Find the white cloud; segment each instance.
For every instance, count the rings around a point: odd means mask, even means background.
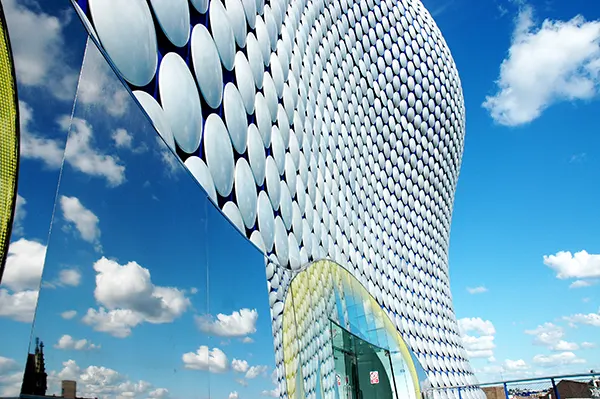
[[[63,335],[59,340],[54,346],[55,348],[65,350],[87,350],[98,349],[101,347],[92,343],[86,339],[75,340],[72,336],[68,335]]]
[[[92,326],[96,331],[105,332],[119,338],[124,338],[130,335],[133,328],[143,322],[143,318],[140,314],[128,309],[115,309],[107,311],[105,308],[101,307],[98,310],[89,308],[82,320],[85,324]]]
[[[511,126],[521,125],[532,121],[539,117],[545,109],[558,102],[590,99],[597,95],[600,84],[600,21],[586,22],[582,16],[578,16],[568,21],[559,21],[545,20],[538,28],[533,21],[533,9],[527,6],[522,8],[517,19],[508,55],[501,65],[499,78],[497,82],[498,90],[494,96],[487,96],[483,106],[490,112],[493,119],[500,124]]]
[[[58,123],[63,132],[69,133],[69,139],[65,149],[65,138],[57,139],[46,137],[32,131],[33,112],[30,106],[20,100],[21,142],[20,154],[23,158],[41,161],[48,169],[58,169],[62,165],[63,157],[68,164],[76,170],[89,176],[104,178],[110,187],[115,187],[125,182],[125,167],[116,156],[108,155],[102,153],[92,147],[93,133],[91,126],[83,119],[66,116],[59,118]]]
[[[233,359],[231,365],[233,370],[240,373],[244,373],[248,371],[249,367],[247,361],[243,360]]]
[[[14,397],[19,396],[20,392],[23,375],[23,368],[13,359],[0,356],[0,397]]]
[[[2,278],[2,286],[7,287],[14,291],[31,290],[38,290],[40,284],[46,251],[46,246],[34,241],[32,241],[22,238],[10,244],[6,261],[4,274]]]
[[[598,283],[598,281],[596,280],[577,280],[570,284],[569,288],[573,289],[576,288],[580,288],[589,287],[594,285]]]
[[[238,399],[239,397],[239,395],[237,391],[234,391],[230,393],[228,398],[231,399]]]
[[[592,349],[596,347],[596,345],[595,343],[587,342],[582,342],[581,344],[581,348],[584,349]]]
[[[69,65],[65,55],[64,28],[68,23],[72,14],[62,13],[63,19],[38,11],[42,8],[33,0],[22,2],[15,0],[5,0],[3,5],[7,20],[15,63],[16,73],[20,83],[27,87],[44,88],[57,98],[65,100],[74,95],[78,75]],[[37,33],[32,35],[31,31]]]
[[[252,338],[248,337],[244,337],[242,340],[242,342],[247,344],[252,343],[255,341]]]
[[[557,272],[557,277],[560,279],[576,278],[580,279],[600,277],[600,255],[596,254],[589,254],[587,251],[583,250],[572,255],[570,251],[561,251],[553,255],[545,255],[543,258],[545,264]]]
[[[26,199],[17,193],[17,197],[15,205],[15,211],[13,220],[12,233],[13,237],[16,236],[23,236],[24,232],[23,222],[25,218],[27,213],[25,207],[27,203]]]
[[[470,294],[479,294],[487,292],[488,290],[486,287],[482,286],[472,288],[468,287],[467,290]]]
[[[256,324],[258,316],[258,312],[254,309],[242,309],[239,311],[235,311],[230,315],[218,314],[215,321],[209,316],[200,316],[196,317],[196,322],[200,330],[208,334],[225,337],[240,337],[257,332],[256,331]]]
[[[494,356],[493,351],[495,347],[494,341],[495,337],[491,335],[486,336],[475,337],[473,336],[466,335],[462,337],[464,347],[468,354],[469,358],[489,358]]]
[[[275,388],[271,390],[263,390],[261,393],[262,396],[266,396],[275,398],[279,398],[280,397],[279,390],[278,388]]]
[[[184,291],[173,287],[161,287],[153,284],[149,270],[141,266],[136,262],[129,262],[125,265],[121,265],[115,261],[103,257],[94,264],[94,269],[97,273],[96,278],[96,287],[94,293],[96,300],[101,306],[99,310],[89,309],[83,320],[86,324],[91,325],[98,331],[108,332],[117,337],[125,337],[129,335],[132,328],[143,322],[158,324],[171,322],[182,315],[191,304]]]
[[[513,360],[507,359],[504,362],[504,369],[510,371],[516,371],[525,370],[530,368],[525,361],[521,359],[517,360]]]
[[[243,379],[236,379],[235,381],[239,384],[245,387],[248,386],[248,382],[242,378]]]
[[[577,357],[574,353],[570,352],[563,352],[547,356],[545,355],[537,355],[533,357],[533,362],[543,367],[548,368],[552,367],[569,365],[574,364],[581,364],[586,362],[585,360]]]
[[[83,104],[99,106],[112,117],[120,117],[126,114],[129,105],[132,101],[130,95],[119,80],[118,80],[100,52],[92,42],[90,41],[85,54],[85,66],[83,69],[77,92],[77,100]]]
[[[115,370],[106,367],[91,365],[85,368],[81,368],[74,360],[69,360],[63,363],[63,368],[58,372],[53,371],[48,374],[49,385],[54,388],[49,390],[60,394],[60,380],[75,380],[77,384],[78,396],[85,397],[96,397],[104,399],[113,398],[127,398],[138,399],[150,397],[155,398],[164,398],[168,396],[168,391],[163,388],[154,388],[149,382],[141,380],[137,381],[132,381],[126,376]]]
[[[568,342],[563,339],[565,335],[563,328],[552,323],[547,323],[538,326],[535,330],[526,330],[525,333],[534,336],[533,344],[538,345],[545,346],[554,351],[570,351],[579,349],[579,346],[575,343]]]
[[[200,346],[196,352],[189,352],[182,355],[182,359],[186,368],[190,369],[210,371],[214,373],[222,373],[228,370],[228,359],[224,352],[217,348],[209,350],[208,346]]]
[[[265,374],[267,371],[267,366],[251,366],[246,373],[245,378],[248,379],[253,379],[257,377],[262,374]]]
[[[92,148],[93,133],[92,128],[88,122],[79,118],[72,118],[65,116],[58,121],[65,131],[70,128],[70,133],[65,152],[65,161],[76,170],[90,176],[105,178],[109,187],[115,187],[120,185],[125,182],[125,166],[121,164],[118,157],[109,155],[103,154]]]
[[[31,126],[33,119],[33,109],[26,103],[19,100],[20,132],[20,155],[26,159],[32,159],[42,161],[48,169],[58,169],[62,164],[66,139],[61,140],[43,137],[33,132]]]
[[[169,391],[165,388],[158,388],[150,392],[148,396],[151,398],[163,399],[169,397]]]
[[[99,218],[91,211],[84,206],[77,197],[68,197],[64,195],[60,197],[60,203],[63,214],[66,221],[74,224],[83,239],[90,243],[98,245],[101,233],[99,227]]]
[[[0,289],[0,317],[6,317],[17,321],[29,323],[33,321],[34,314],[37,303],[38,295],[38,290],[29,290],[12,293],[5,289]]]
[[[576,314],[571,316],[565,317],[565,321],[566,320],[573,324],[582,324],[600,327],[600,313],[590,313],[588,314]]]
[[[492,358],[494,355],[493,351],[495,347],[494,341],[496,330],[491,321],[478,318],[464,318],[459,320],[458,321],[459,329],[461,333],[463,344],[467,353],[470,358]],[[468,332],[474,332],[478,336],[469,335]]]
[[[34,241],[23,238],[10,244],[2,282],[2,288],[0,290],[0,317],[7,317],[20,322],[31,322],[36,308],[39,288],[41,280],[42,272],[46,251],[46,246]]]
[[[112,138],[117,148],[131,148],[133,141],[133,137],[127,130],[122,128],[117,128],[112,134]]]
[[[480,318],[463,318],[458,321],[459,328],[462,333],[465,333],[473,331],[481,335],[494,335],[496,332],[495,328],[492,322],[488,320],[484,320]]]
[[[77,316],[77,311],[73,310],[69,310],[61,313],[61,317],[66,320],[68,320],[72,319]]]
[[[59,282],[63,285],[71,286],[75,287],[79,285],[81,281],[81,274],[78,270],[74,269],[64,269],[59,272]]]

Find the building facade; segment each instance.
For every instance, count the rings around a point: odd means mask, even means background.
[[[333,351],[326,349],[336,327],[382,350],[390,357],[397,352],[413,381],[407,385],[411,397],[418,396],[421,383],[436,388],[477,384],[463,347],[453,309],[448,270],[448,251],[451,216],[465,137],[465,112],[460,81],[451,53],[431,15],[419,0],[227,0],[155,1],[135,0],[77,0],[72,3],[89,32],[92,45],[96,45],[147,115],[173,159],[181,161],[227,219],[265,255],[279,393],[280,397],[335,397],[340,376]],[[350,312],[346,304],[360,290],[359,313]],[[385,332],[384,337],[369,335],[368,318]],[[301,312],[293,299],[295,287],[306,295]],[[345,280],[358,285],[352,296],[342,288]],[[475,389],[463,392],[467,398],[482,395]],[[299,314],[306,318],[302,328],[298,324]],[[325,290],[322,297],[312,295],[317,289]],[[418,376],[421,367],[426,371],[426,380]]]

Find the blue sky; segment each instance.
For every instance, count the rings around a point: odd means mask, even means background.
[[[269,335],[260,331],[270,330],[263,260],[216,212],[177,165],[164,163],[165,144],[142,139],[150,130],[131,133],[140,116],[130,109],[134,105],[95,62],[88,63],[74,115],[81,118],[72,155],[66,158],[60,191],[56,192],[66,133],[54,117],[69,114],[86,41],[69,39],[70,47],[64,51],[65,37],[82,34],[81,27],[60,9],[49,15],[19,7],[14,0],[4,0],[19,72],[24,148],[20,200],[13,261],[31,267],[3,284],[0,327],[11,332],[0,351],[0,394],[14,390],[29,336],[29,323],[15,320],[33,310],[39,277],[35,261],[43,258],[53,207],[46,199],[58,197],[44,279],[43,300],[35,330],[46,341],[49,369],[64,376],[108,376],[104,392],[131,391],[165,397],[164,387],[174,397],[190,395],[189,385],[209,376],[217,398],[246,390],[253,396],[272,389],[273,351]],[[474,368],[482,381],[600,369],[599,307],[600,249],[598,196],[600,192],[597,120],[600,54],[600,6],[586,0],[525,2],[507,1],[486,2],[426,0],[458,64],[467,108],[467,137],[452,222],[450,253],[451,284],[456,312]],[[115,299],[98,287],[97,275],[108,275],[103,284],[111,283],[111,274],[123,271],[149,273],[149,286],[132,286]],[[201,345],[220,349],[227,358],[228,372],[213,373],[185,368],[184,353],[192,367],[206,367],[193,361]],[[229,242],[215,241],[220,234],[209,235],[205,243],[181,232],[204,228],[204,222],[240,243],[240,251],[231,251]],[[207,310],[207,278],[193,267],[207,261],[211,264],[209,292],[228,290],[239,293],[230,302],[211,301]],[[175,301],[152,315],[143,301],[128,303],[137,288],[150,300],[158,295]],[[592,254],[577,264],[569,255],[543,260],[562,251]],[[267,366],[263,369],[245,387],[238,382],[254,366]],[[120,311],[118,323],[108,324],[100,308]],[[260,271],[255,273],[224,273],[221,264]],[[207,313],[224,314],[226,323],[194,318]],[[234,337],[210,336],[205,331],[227,335],[222,325],[236,327]],[[193,277],[173,274],[174,265],[189,268]],[[219,353],[213,352],[217,372],[224,359]],[[174,247],[169,253],[153,250],[165,244]],[[148,238],[144,246],[136,237],[139,233]],[[253,331],[253,309],[259,314]],[[132,119],[122,118],[126,112],[134,112]],[[571,20],[580,14],[587,22]],[[255,340],[251,343],[241,342],[246,336]],[[150,387],[135,382],[148,380]],[[498,85],[511,91],[499,92]]]
[[[600,274],[600,259],[596,257],[585,263],[590,279],[557,278],[558,272],[544,263],[544,255],[554,255],[560,251],[600,253],[599,206],[600,137],[597,124],[599,76],[582,72],[586,63],[598,59],[600,52],[600,4],[583,0],[515,2],[499,1],[482,2],[429,0],[424,3],[433,13],[455,59],[462,82],[467,113],[467,128],[465,150],[455,201],[450,244],[451,284],[457,318],[478,318],[492,323],[495,348],[490,348],[496,361],[490,363],[487,356],[471,359],[481,380],[524,377],[537,374],[558,374],[562,372],[583,372],[600,368],[599,348],[581,348],[582,341],[598,345],[600,286],[595,285]],[[516,55],[520,49],[525,49],[524,60],[530,68],[516,71],[531,83],[532,89],[524,94],[540,95],[547,106],[538,116],[533,112],[513,116],[510,120],[494,119],[483,105],[487,96],[497,96],[499,80],[518,92],[523,88],[517,81],[500,75],[500,65],[508,58],[511,47]],[[564,81],[575,76],[587,78],[592,87],[590,99],[585,94],[565,100]],[[564,365],[553,368],[542,368],[545,359],[535,355],[562,356]],[[517,22],[525,20],[530,10],[532,25],[526,35],[519,37],[516,32]],[[578,344],[579,350],[566,351],[552,350],[558,340]],[[587,315],[587,324],[578,323],[574,329],[565,318],[575,314]],[[586,39],[585,31],[590,31],[594,41],[588,52],[575,53]],[[530,110],[536,102],[523,94],[517,99],[522,110]],[[526,58],[528,54],[554,54],[554,62],[548,62],[542,57]],[[589,287],[568,288],[577,280],[589,281]],[[488,292],[470,295],[468,288],[484,287]],[[549,43],[542,39],[553,30],[558,32]],[[577,16],[582,16],[588,23],[568,23]],[[518,64],[519,59],[515,54],[506,69]],[[564,270],[575,270],[573,263],[563,262]],[[534,342],[545,331],[547,340]],[[489,341],[472,341],[487,348]],[[566,48],[558,47],[563,39],[569,44]],[[565,68],[566,74],[554,71],[559,67]],[[478,337],[475,327],[469,334]],[[556,28],[561,21],[564,29]]]

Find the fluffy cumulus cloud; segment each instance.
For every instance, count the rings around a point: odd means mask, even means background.
[[[583,17],[578,16],[568,21],[558,21],[546,20],[540,25],[535,25],[532,8],[527,6],[522,8],[516,22],[507,58],[502,62],[495,95],[487,97],[483,105],[488,110],[495,121],[503,125],[514,126],[528,123],[539,117],[545,109],[558,102],[590,99],[596,96],[600,88],[600,21],[586,21]]]
[[[492,358],[494,355],[493,351],[495,347],[494,338],[496,331],[491,321],[478,318],[463,318],[458,321],[463,343],[469,357],[472,358]]]
[[[573,325],[580,324],[588,325],[598,327],[600,327],[600,312],[596,313],[582,314],[575,314],[564,318]]]
[[[578,358],[573,352],[564,352],[550,355],[538,355],[534,356],[533,361],[536,364],[542,367],[547,368],[577,364],[582,364],[586,362],[585,359]]]
[[[64,269],[59,272],[59,283],[62,285],[75,287],[79,285],[81,281],[81,274],[78,270],[74,269]]]
[[[125,182],[125,167],[116,156],[104,154],[93,148],[93,132],[92,127],[86,120],[64,116],[58,122],[65,131],[70,128],[70,134],[68,144],[65,151],[65,161],[76,170],[87,175],[94,177],[104,178],[110,187],[118,186]]]
[[[69,310],[61,313],[61,317],[66,320],[70,320],[76,317],[77,313],[75,310]]]
[[[245,375],[246,380],[247,379],[253,379],[261,375],[264,375],[267,371],[267,366],[264,366],[260,365],[258,366],[253,366],[249,368]]]
[[[122,128],[118,128],[113,132],[111,136],[114,142],[116,147],[121,148],[131,148],[133,141],[133,137],[127,130]]]
[[[525,330],[526,334],[534,336],[533,343],[537,345],[545,346],[554,351],[571,351],[579,349],[579,345],[575,343],[565,341],[563,339],[565,335],[563,328],[552,323],[545,323],[532,330]]]
[[[46,246],[34,241],[22,238],[10,244],[5,266],[5,270],[0,288],[0,317],[6,317],[23,322],[31,322],[33,318],[34,313],[37,302],[38,294],[46,251]]]
[[[77,171],[93,177],[104,178],[110,187],[117,186],[125,182],[125,167],[116,156],[105,154],[93,147],[93,130],[89,123],[83,119],[64,116],[57,121],[59,126],[65,133],[70,132],[68,144],[65,150],[65,139],[50,138],[35,132],[33,126],[34,117],[32,108],[25,102],[20,101],[21,147],[21,156],[25,159],[30,159],[40,161],[49,169],[58,169],[62,164],[63,160]]]
[[[18,396],[20,392],[23,374],[23,368],[13,359],[1,356],[0,357],[0,397],[5,397]]]
[[[229,365],[227,357],[224,352],[217,348],[210,350],[208,346],[200,346],[196,352],[189,352],[182,355],[182,360],[184,364],[185,368],[199,370],[209,371],[215,373],[221,373],[225,372],[229,369]]]
[[[230,315],[218,314],[215,321],[211,316],[202,316],[196,317],[196,322],[200,330],[208,334],[224,337],[242,337],[256,332],[256,324],[258,317],[258,312],[254,309],[242,309],[239,311],[235,311]]]
[[[68,335],[63,335],[54,346],[55,348],[63,350],[84,350],[99,349],[101,346],[91,343],[88,339],[83,339],[75,340],[72,336]]]
[[[35,0],[22,1],[14,0],[5,0],[3,4],[9,30],[15,64],[16,72],[20,83],[27,87],[47,90],[58,99],[67,99],[74,95],[77,82],[77,72],[69,67],[65,53],[64,28],[70,21],[73,11],[69,14],[65,12],[58,16],[50,15],[40,11],[41,7]],[[33,36],[31,32],[37,32]]]
[[[99,227],[99,218],[82,204],[78,198],[74,197],[68,197],[64,195],[60,197],[60,204],[65,220],[69,223],[73,224],[79,233],[82,239],[93,244],[98,244],[101,233]]]
[[[63,367],[59,372],[51,371],[48,378],[49,384],[57,394],[60,392],[60,380],[75,380],[77,384],[78,396],[85,397],[96,397],[100,399],[117,398],[131,398],[135,399],[148,398],[168,398],[168,391],[164,388],[154,388],[149,382],[141,380],[137,381],[130,380],[127,376],[107,367],[91,365],[84,368],[80,367],[74,360],[69,360],[63,363]]]
[[[573,254],[568,251],[561,251],[553,255],[545,255],[543,259],[545,265],[547,265],[557,273],[557,278],[561,279],[578,278],[576,279],[595,278],[600,277],[600,254],[589,254],[587,251],[583,250]]]
[[[523,359],[515,360],[506,359],[503,364],[503,368],[508,371],[517,371],[526,370],[530,368],[530,367]]]
[[[239,395],[237,391],[234,391],[230,393],[228,397],[230,399],[238,399],[239,397]]]
[[[78,101],[84,104],[97,106],[113,117],[120,117],[126,113],[129,101],[129,95],[120,82],[116,79],[99,52],[93,44],[87,47],[85,68],[78,85],[79,69],[84,50],[82,41],[75,51],[66,52],[65,29],[70,23],[77,23],[74,9],[68,5],[56,15],[50,15],[44,12],[36,0],[21,1],[15,0],[5,0],[3,4],[10,34],[17,75],[20,83],[26,87],[46,91],[59,100],[73,101],[76,88],[78,89]],[[37,32],[33,36],[30,32]]]
[[[99,309],[89,309],[83,319],[84,323],[91,325],[98,331],[106,332],[118,337],[125,337],[131,334],[131,329],[144,322],[157,324],[170,323],[183,314],[190,307],[190,302],[183,291],[173,287],[165,287],[154,285],[151,279],[150,271],[133,261],[123,265],[103,257],[93,265],[96,272],[96,287],[94,293],[96,301],[101,305]]]
[[[244,373],[248,371],[249,367],[248,362],[244,360],[233,359],[232,361],[232,365],[231,365],[233,370],[240,373]]]

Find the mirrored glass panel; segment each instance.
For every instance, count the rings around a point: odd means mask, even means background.
[[[211,205],[207,211],[207,234],[205,239],[208,250],[208,263],[209,313],[196,316],[196,324],[201,333],[208,335],[207,340],[201,344],[206,345],[211,357],[210,382],[210,398],[243,398],[267,396],[278,397],[273,331],[264,256],[216,207]]]
[[[198,326],[197,319],[207,314],[208,306],[207,276],[208,270],[207,211],[210,201],[193,177],[175,156],[154,128],[152,123],[114,73],[94,44],[89,42],[78,91],[97,90],[103,100],[111,103],[77,101],[72,118],[66,115],[61,122],[69,132],[61,183],[58,191],[54,218],[29,358],[37,372],[27,374],[23,387],[24,393],[37,393],[44,388],[47,395],[59,395],[66,389],[75,389],[77,397],[90,398],[209,397],[209,374],[213,358],[205,345],[208,336]],[[40,362],[45,367],[46,383],[39,370]]]
[[[70,4],[64,1],[40,2],[34,1],[3,1],[2,5],[11,48],[14,67],[18,97],[16,108],[19,117],[20,131],[20,145],[18,171],[18,194],[5,266],[0,286],[0,330],[3,338],[0,347],[0,356],[3,360],[2,377],[0,381],[0,395],[14,395],[19,393],[30,339],[31,327],[37,302],[57,187],[62,166],[68,131],[65,119],[71,116],[87,38],[87,35]],[[83,101],[91,102],[99,99],[84,95]]]

